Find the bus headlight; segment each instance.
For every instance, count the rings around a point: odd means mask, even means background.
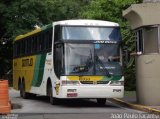
[[[110,85],[115,86],[124,86],[124,81],[112,81],[111,80]]]
[[[62,80],[62,86],[67,85],[79,85],[80,84],[79,81],[74,81],[66,80]]]

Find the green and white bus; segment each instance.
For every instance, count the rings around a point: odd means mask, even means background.
[[[53,23],[23,35],[17,36],[14,42],[13,76],[14,88],[20,90],[20,94],[23,98],[27,98],[31,93],[34,94],[45,95],[50,97],[50,101],[52,104],[56,104],[58,99],[81,98],[93,99],[97,99],[97,102],[101,104],[105,104],[107,98],[122,98],[124,94],[124,77],[122,73],[122,50],[121,46],[122,42],[119,25],[113,22],[97,20],[66,20],[64,21],[53,22]]]

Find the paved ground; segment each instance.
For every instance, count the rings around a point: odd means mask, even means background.
[[[102,106],[97,104],[95,99],[90,100],[86,99],[87,100],[62,100],[60,105],[51,105],[49,102],[47,97],[43,96],[39,96],[29,99],[24,99],[20,98],[19,93],[19,92],[12,89],[10,89],[10,100],[13,102],[11,103],[17,104],[15,103],[22,105],[22,108],[20,109],[16,109],[12,110],[12,113],[77,113],[99,113],[120,112],[139,112],[141,111],[134,110],[124,107],[123,107],[108,100],[106,104],[107,105]]]
[[[10,99],[13,104],[17,104],[21,105],[21,108],[19,109],[14,109],[12,110],[12,114],[8,116],[17,119],[42,119],[75,119],[73,118],[80,119],[84,118],[89,119],[116,119],[118,118],[123,119],[125,115],[130,114],[141,114],[145,113],[137,110],[130,109],[126,107],[122,107],[121,105],[113,103],[113,102],[108,100],[106,104],[104,106],[98,105],[94,99],[90,100],[63,100],[60,105],[51,105],[49,102],[47,97],[43,96],[38,96],[34,98],[30,99],[24,99],[20,98],[19,93],[19,92],[12,89],[9,90]],[[4,115],[2,118],[5,119]]]
[[[128,108],[121,105],[119,103],[115,104],[113,100],[107,100],[106,104],[103,106],[97,104],[95,100],[63,100],[60,105],[51,105],[49,102],[47,97],[43,96],[39,96],[29,99],[24,99],[20,98],[19,93],[19,92],[12,89],[9,90],[10,99],[12,103],[17,109],[13,109],[11,114],[7,115],[8,116],[2,115],[0,115],[0,119],[160,119],[160,115],[156,115],[147,113],[140,111]],[[133,95],[129,96],[125,96],[122,100],[128,101],[132,103],[136,104],[136,97]]]

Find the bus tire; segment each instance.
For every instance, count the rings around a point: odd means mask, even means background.
[[[98,98],[97,101],[97,103],[101,105],[105,105],[106,101],[106,99],[104,98]]]
[[[22,91],[21,87],[22,89],[22,84],[21,79],[19,79],[18,84],[18,89],[20,92],[20,97],[24,97],[22,95]]]
[[[25,84],[24,79],[21,83],[20,88],[20,95],[23,99],[27,99],[29,96],[30,95],[26,92],[25,91]]]
[[[54,98],[53,95],[53,89],[51,84],[50,83],[47,87],[47,94],[49,97],[49,102],[53,105],[57,105],[58,103],[58,99]]]

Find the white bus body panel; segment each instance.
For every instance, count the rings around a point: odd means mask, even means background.
[[[85,86],[62,86],[60,92],[59,98],[122,98],[124,93],[124,86],[112,86],[96,85],[87,85]],[[73,97],[75,96],[71,97],[68,97],[67,94],[71,94],[68,91],[68,89],[74,89],[77,91],[73,93],[77,93],[77,96]],[[114,92],[114,90],[118,90],[120,92]]]

